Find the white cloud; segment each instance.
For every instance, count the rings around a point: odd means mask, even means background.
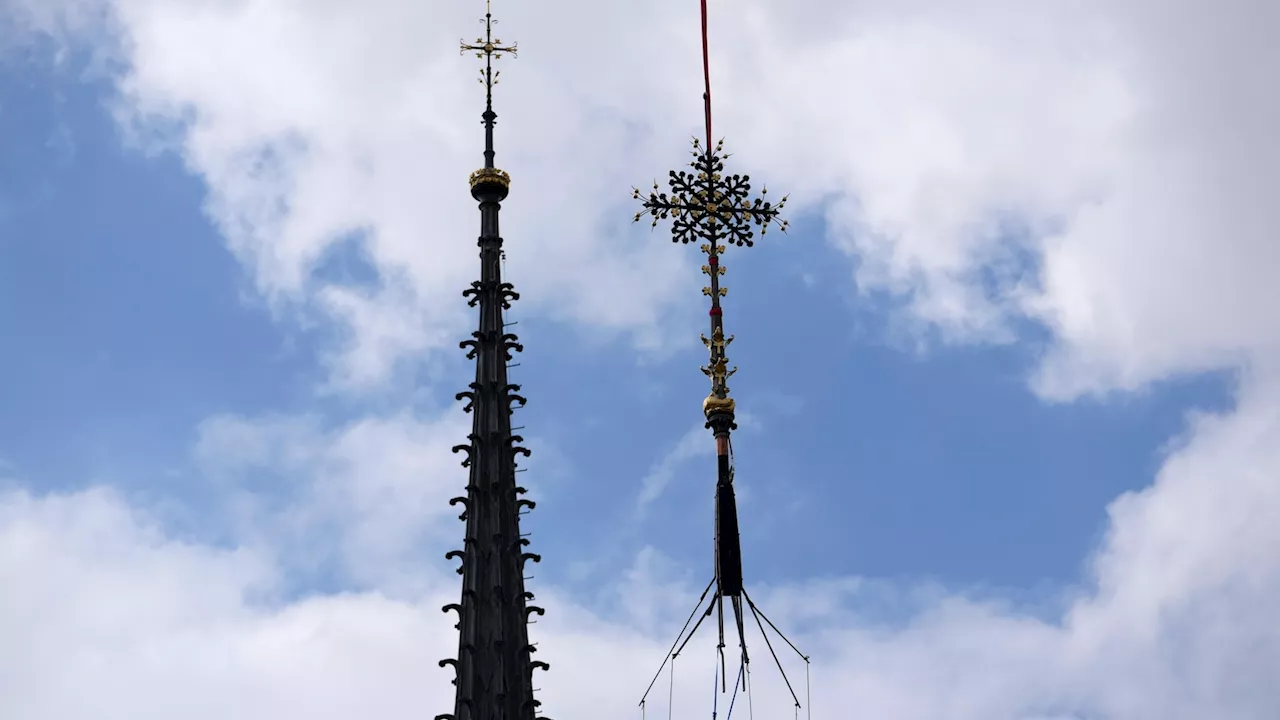
[[[458,410],[434,421],[422,421],[406,414],[382,418],[366,418],[338,428],[325,428],[317,418],[272,417],[252,419],[229,416],[213,417],[202,424],[195,456],[203,474],[219,485],[217,496],[227,498],[229,517],[237,539],[272,550],[296,569],[337,572],[344,581],[362,587],[417,587],[412,575],[425,564],[434,564],[460,535],[459,509],[449,506],[448,499],[463,493],[467,474],[449,448],[466,440],[470,418]],[[425,542],[442,549],[425,555],[421,549]]]
[[[465,456],[451,451],[470,434],[471,416],[456,408],[436,418],[421,418],[407,412],[361,418],[335,427],[314,416],[212,417],[200,424],[194,452],[195,475],[221,507],[200,507],[201,512],[218,516],[200,527],[229,528],[231,538],[269,553],[292,573],[313,580],[317,574],[344,587],[373,588],[399,595],[422,590],[421,571],[443,563],[444,553],[460,544],[464,525],[458,520],[463,507],[450,505],[450,499],[466,494],[467,470],[460,465]],[[567,465],[553,441],[529,434],[522,443],[535,453],[529,458],[518,458],[519,467],[537,478],[530,497],[539,503],[556,495],[559,475]],[[181,525],[193,525],[179,515]]]
[[[92,492],[73,496],[36,499],[23,494],[7,495],[0,505],[0,574],[4,587],[0,625],[6,640],[0,652],[0,715],[17,718],[162,718],[178,714],[188,717],[355,717],[369,711],[389,718],[405,714],[404,705],[438,693],[441,678],[427,670],[444,632],[420,610],[371,595],[318,598],[278,608],[254,602],[254,594],[279,580],[266,560],[250,550],[231,552],[181,544],[163,537],[109,493]],[[370,655],[383,658],[376,666],[368,662]]]

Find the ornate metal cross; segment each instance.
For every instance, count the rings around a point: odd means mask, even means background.
[[[508,46],[503,46],[500,39],[493,36],[492,27],[498,22],[492,18],[490,2],[486,0],[486,15],[481,21],[485,26],[485,36],[476,39],[475,44],[469,44],[464,41],[460,41],[460,54],[464,54],[468,51],[476,51],[476,57],[485,59],[485,68],[481,70],[480,82],[490,89],[497,84],[499,72],[492,71],[492,60],[506,53],[516,58],[518,49],[518,43],[513,43]]]
[[[492,88],[497,84],[500,73],[492,69],[492,60],[504,54],[509,54],[513,57],[517,56],[518,43],[513,43],[508,46],[503,46],[500,39],[493,36],[492,29],[497,22],[491,15],[490,0],[486,0],[486,15],[481,21],[485,27],[485,36],[476,39],[475,44],[469,44],[460,40],[460,54],[464,54],[468,51],[476,51],[476,57],[485,59],[485,66],[480,72],[479,81],[486,87],[486,107],[481,119],[486,129],[485,168],[472,175],[471,182],[474,190],[478,181],[490,181],[509,186],[509,176],[494,167],[493,130],[497,116],[492,107]]]
[[[764,235],[771,224],[776,224],[785,232],[788,222],[778,218],[787,198],[783,197],[776,205],[764,200],[767,189],[762,188],[761,197],[748,199],[751,188],[749,175],[723,176],[723,140],[704,151],[699,140],[694,138],[692,155],[696,158],[689,164],[693,171],[670,171],[669,178],[670,195],[659,191],[657,182],[646,198],[638,189],[633,189],[633,198],[643,200],[643,208],[633,219],[637,222],[646,215],[653,216],[653,227],[661,219],[671,218],[673,222],[673,242],[689,243],[699,238],[715,244],[725,241],[740,246],[753,246],[753,224]]]
[[[725,347],[733,338],[723,336],[720,298],[727,295],[727,288],[720,286],[719,278],[726,272],[718,260],[729,244],[752,247],[755,228],[763,236],[771,225],[776,225],[785,233],[789,223],[778,217],[787,200],[785,196],[775,204],[764,199],[768,189],[762,188],[760,197],[750,198],[751,185],[749,175],[724,176],[723,140],[713,148],[704,148],[696,137],[692,142],[694,159],[689,165],[692,171],[670,171],[668,182],[670,192],[661,192],[657,181],[646,197],[638,188],[633,188],[633,198],[643,201],[642,210],[634,216],[634,222],[651,215],[655,228],[659,220],[672,219],[672,241],[686,244],[699,240],[704,241],[700,247],[708,256],[708,264],[701,269],[710,279],[710,284],[701,291],[711,298],[711,321],[712,339],[702,338],[710,351],[710,364],[702,370],[712,379],[712,393],[703,404],[709,420],[714,410],[726,411],[731,416],[734,408],[724,381],[734,372],[727,369]]]

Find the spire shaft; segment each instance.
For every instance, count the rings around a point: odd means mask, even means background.
[[[487,55],[485,71],[486,83],[486,107],[482,117],[485,130],[485,148],[484,155],[485,161],[484,168],[493,170],[495,153],[494,146],[494,128],[497,115],[493,110],[492,101],[492,57]]]

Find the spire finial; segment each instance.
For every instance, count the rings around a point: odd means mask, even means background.
[[[486,15],[479,21],[485,26],[485,35],[476,39],[474,44],[469,44],[465,41],[460,41],[460,55],[472,50],[476,54],[476,58],[485,60],[485,66],[480,71],[479,82],[486,87],[486,108],[482,116],[486,131],[485,169],[493,169],[493,128],[496,115],[492,108],[492,89],[498,82],[500,71],[493,70],[493,60],[505,54],[517,57],[518,43],[513,43],[508,46],[502,45],[502,41],[493,35],[493,27],[498,21],[492,18],[490,0],[486,0]]]
[[[723,316],[720,299],[727,295],[727,288],[720,285],[720,278],[727,270],[719,260],[729,244],[752,247],[756,228],[763,236],[772,224],[785,232],[789,224],[778,217],[788,198],[784,197],[775,204],[764,199],[768,189],[762,189],[759,197],[751,198],[750,176],[741,175],[723,176],[723,141],[704,151],[699,140],[694,138],[691,171],[669,172],[669,193],[660,192],[657,182],[647,195],[633,188],[633,198],[643,201],[642,209],[634,217],[634,222],[650,215],[655,228],[659,220],[672,219],[672,241],[686,244],[702,239],[701,249],[709,258],[702,270],[711,281],[701,292],[710,298],[711,339],[702,338],[710,352],[710,364],[702,369],[712,380],[712,392],[704,403],[704,411],[710,419],[714,411],[732,415],[734,405],[723,382],[733,372],[725,370],[725,347],[731,339],[723,340]]]
[[[486,67],[480,71],[481,75],[479,82],[485,85],[487,90],[487,99],[491,99],[491,88],[498,83],[499,72],[492,70],[492,60],[504,54],[509,54],[513,57],[518,56],[518,42],[507,46],[502,45],[502,41],[493,35],[493,27],[498,21],[493,19],[491,9],[491,0],[486,0],[486,14],[480,21],[485,27],[485,35],[476,39],[473,44],[469,44],[465,41],[460,41],[460,54],[464,54],[468,51],[475,51],[477,59],[485,59]]]

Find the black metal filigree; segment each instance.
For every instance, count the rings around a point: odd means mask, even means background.
[[[768,189],[761,188],[761,197],[750,199],[751,183],[748,175],[723,176],[724,161],[723,140],[710,150],[704,150],[696,137],[693,141],[693,161],[688,165],[693,171],[670,171],[668,182],[671,193],[661,192],[657,181],[646,197],[639,189],[633,189],[633,198],[643,200],[643,209],[634,216],[636,223],[643,217],[652,216],[654,228],[659,220],[672,219],[672,242],[689,243],[699,240],[710,241],[714,246],[723,242],[741,246],[752,246],[755,228],[763,236],[771,225],[776,225],[785,233],[789,223],[778,217],[787,200],[785,196],[775,204],[764,199]]]

